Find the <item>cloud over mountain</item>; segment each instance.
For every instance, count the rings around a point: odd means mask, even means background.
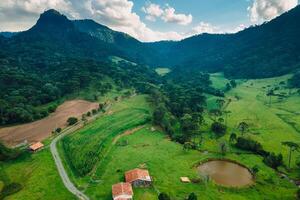
[[[250,16],[252,22],[259,22],[267,20],[268,21],[291,9],[298,5],[298,0],[254,0],[253,5],[248,8]]]

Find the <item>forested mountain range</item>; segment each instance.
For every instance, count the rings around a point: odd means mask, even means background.
[[[141,87],[139,83],[157,83],[161,81],[152,68],[159,66],[164,66],[174,68],[168,78],[196,74],[204,76],[201,72],[210,72],[223,71],[227,76],[237,78],[250,78],[269,77],[297,71],[300,67],[300,28],[299,24],[300,16],[300,6],[271,21],[260,26],[252,27],[235,34],[203,34],[180,41],[169,41],[150,43],[143,43],[124,33],[114,31],[91,20],[70,20],[65,16],[54,10],[49,10],[43,13],[35,25],[29,30],[17,33],[0,33],[0,124],[6,124],[33,121],[47,115],[48,110],[38,110],[36,107],[53,101],[65,95],[79,91],[96,82],[100,88],[108,89],[112,86],[107,85],[108,78],[121,87]],[[117,65],[109,61],[110,56],[117,56],[137,63],[137,65],[125,64]],[[221,95],[210,87],[208,92]],[[202,86],[207,88],[209,84],[206,80]],[[184,89],[186,94],[186,85],[181,85]],[[188,79],[180,77],[180,81]],[[200,87],[197,91],[203,91]]]
[[[171,66],[188,70],[199,70],[215,72],[216,71],[224,71],[225,75],[240,78],[255,78],[270,77],[284,74],[292,72],[300,68],[300,13],[300,6],[297,7],[269,22],[263,24],[259,26],[251,27],[235,34],[204,34],[196,36],[177,42],[159,42],[147,44],[160,54],[159,59],[155,61],[165,66]]]
[[[172,41],[168,41],[149,43],[143,43],[124,33],[114,31],[105,26],[99,24],[92,20],[76,20],[72,21],[54,10],[50,10],[43,13],[35,26],[29,30],[15,35],[12,33],[3,33],[8,37],[13,37],[8,41],[10,49],[19,49],[18,54],[28,46],[28,44],[50,49],[55,52],[53,56],[59,56],[59,54],[68,54],[79,57],[86,57],[99,60],[104,60],[109,56],[113,55],[122,57],[135,62],[149,65],[153,67],[160,66],[165,66],[175,68],[182,68],[188,70],[196,70],[212,72],[220,71],[224,71],[227,76],[242,78],[251,78],[270,77],[284,74],[292,72],[300,68],[300,41],[299,37],[300,33],[300,6],[297,7],[271,21],[258,26],[251,27],[235,34],[203,34],[191,37],[178,42]],[[38,41],[46,39],[50,41],[52,39],[56,41],[53,43],[43,44]]]

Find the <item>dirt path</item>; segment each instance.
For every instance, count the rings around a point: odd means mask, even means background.
[[[97,109],[99,105],[98,103],[94,103],[82,100],[73,100],[71,101],[67,101],[58,107],[54,113],[47,117],[38,121],[26,124],[10,127],[0,129],[0,140],[4,142],[6,145],[13,146],[17,145],[26,141],[30,143],[41,141],[49,137],[54,129],[59,127],[62,128],[66,127],[66,122],[69,117],[74,117],[81,118],[81,115],[93,109]]]

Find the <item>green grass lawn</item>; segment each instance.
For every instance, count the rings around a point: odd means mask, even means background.
[[[101,175],[98,179],[98,183],[90,183],[85,192],[93,199],[102,199],[107,200],[111,199],[111,185],[124,180],[124,172],[138,167],[146,167],[149,171],[154,180],[153,188],[144,189],[135,189],[134,191],[136,200],[157,200],[157,192],[166,192],[175,200],[183,200],[189,193],[194,192],[202,199],[263,199],[268,194],[268,199],[293,199],[294,193],[296,188],[286,180],[280,180],[274,171],[263,164],[260,157],[252,155],[241,155],[229,154],[224,157],[238,161],[251,168],[255,165],[259,165],[260,171],[257,176],[257,181],[256,185],[245,189],[228,189],[220,187],[211,182],[195,184],[191,183],[185,184],[180,182],[180,177],[187,176],[191,178],[198,177],[198,173],[194,165],[210,157],[216,158],[223,157],[219,154],[207,154],[196,151],[191,151],[187,152],[183,151],[182,146],[166,139],[165,135],[158,131],[154,132],[150,131],[150,125],[131,135],[121,138],[128,141],[128,146],[122,146],[114,145],[104,163],[105,167],[101,169]]]
[[[172,71],[168,68],[156,68],[155,70],[157,74],[161,75],[159,76],[164,76],[171,72]]]
[[[32,200],[45,199],[51,200],[55,199],[64,200],[69,200],[76,199],[64,186],[59,175],[54,162],[51,155],[49,147],[43,150],[33,154],[27,153],[22,156],[14,161],[4,163],[0,163],[0,180],[7,184],[14,182],[20,183],[23,187],[23,189],[17,193],[12,195],[5,198],[7,200]]]
[[[256,179],[256,185],[249,188],[239,189],[230,189],[217,186],[213,182],[196,184],[182,184],[179,179],[182,176],[187,176],[191,178],[198,177],[198,173],[195,167],[196,164],[209,158],[225,158],[219,152],[218,144],[222,140],[227,139],[227,136],[218,140],[215,139],[210,132],[206,130],[205,141],[203,146],[203,150],[208,150],[215,153],[203,153],[196,151],[191,151],[187,152],[183,151],[182,146],[167,139],[165,135],[159,131],[151,132],[150,125],[129,136],[123,136],[119,141],[126,141],[127,145],[112,144],[113,139],[111,135],[115,136],[130,128],[125,122],[129,119],[134,109],[145,109],[150,110],[149,106],[146,101],[146,96],[136,96],[136,97],[114,104],[112,108],[113,114],[109,116],[100,118],[94,123],[80,131],[70,136],[81,142],[81,138],[86,138],[82,141],[91,141],[86,146],[91,145],[95,140],[99,144],[103,141],[107,141],[105,155],[95,166],[93,172],[82,178],[75,176],[71,169],[69,170],[78,186],[92,199],[102,199],[107,200],[111,199],[111,186],[114,184],[124,180],[124,172],[131,169],[139,167],[147,167],[154,179],[154,187],[146,189],[135,189],[135,200],[151,200],[157,199],[158,192],[165,192],[171,195],[174,200],[183,200],[189,193],[194,192],[202,199],[261,199],[266,196],[270,199],[293,199],[297,188],[286,180],[281,180],[274,170],[266,166],[262,161],[262,157],[254,155],[229,153],[233,150],[236,151],[233,147],[225,157],[239,162],[250,168],[258,166],[260,170]],[[95,128],[100,127],[110,118],[114,128]],[[63,155],[70,154],[66,150]],[[115,123],[120,120],[123,123]],[[78,150],[78,154],[83,153]],[[211,123],[208,119],[207,124]]]

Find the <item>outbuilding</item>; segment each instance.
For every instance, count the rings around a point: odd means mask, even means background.
[[[135,170],[131,170],[125,173],[125,178],[127,183],[131,183],[134,187],[147,187],[151,185],[152,183],[151,177],[150,176],[148,170],[138,169],[133,169]]]
[[[133,194],[132,185],[129,183],[119,183],[112,186],[112,192],[113,200],[132,200],[133,198]]]
[[[35,152],[43,148],[44,146],[44,144],[40,142],[36,142],[38,143],[35,143],[29,146],[29,149],[34,152]]]

